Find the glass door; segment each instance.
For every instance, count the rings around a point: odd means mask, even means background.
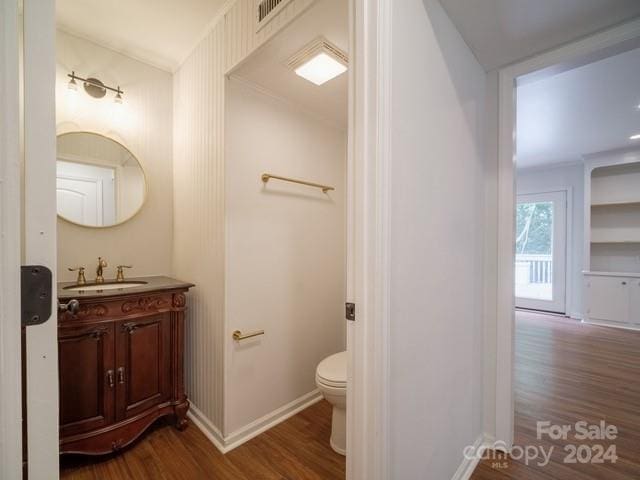
[[[566,278],[566,217],[567,203],[565,191],[521,195],[517,196],[516,223],[515,287],[516,307],[561,313],[565,314]]]

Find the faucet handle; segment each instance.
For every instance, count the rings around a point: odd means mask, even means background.
[[[117,268],[117,272],[116,281],[118,282],[122,282],[125,280],[123,270],[125,268],[129,269],[134,267],[131,265],[119,265],[115,268]]]
[[[76,283],[78,285],[84,285],[86,284],[85,271],[85,267],[81,266],[77,266],[79,267],[72,268],[68,268],[69,271],[74,272],[72,271],[77,271],[78,273]]]

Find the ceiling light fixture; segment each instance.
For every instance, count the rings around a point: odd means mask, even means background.
[[[290,58],[287,64],[299,76],[317,85],[321,85],[345,72],[348,67],[348,57],[344,52],[324,38],[320,36]]]
[[[640,134],[636,134],[631,136],[628,138],[631,140],[640,140]]]
[[[71,79],[68,85],[69,90],[77,90],[77,85],[76,80],[82,81],[86,93],[95,98],[103,98],[108,90],[112,91],[116,93],[114,100],[117,103],[122,103],[122,96],[124,93],[119,86],[115,88],[104,84],[103,82],[96,78],[83,78],[76,75],[73,70],[72,73],[67,75]]]

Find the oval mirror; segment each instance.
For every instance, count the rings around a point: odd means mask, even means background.
[[[118,142],[102,135],[88,132],[73,132],[57,136],[57,211],[59,216],[68,221],[78,225],[90,227],[107,227],[120,224],[132,218],[141,208],[146,198],[147,186],[144,172],[138,160],[128,149]]]

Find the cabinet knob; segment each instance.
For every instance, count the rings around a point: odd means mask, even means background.
[[[622,281],[621,284],[623,285],[627,285],[627,282],[626,281]]]

